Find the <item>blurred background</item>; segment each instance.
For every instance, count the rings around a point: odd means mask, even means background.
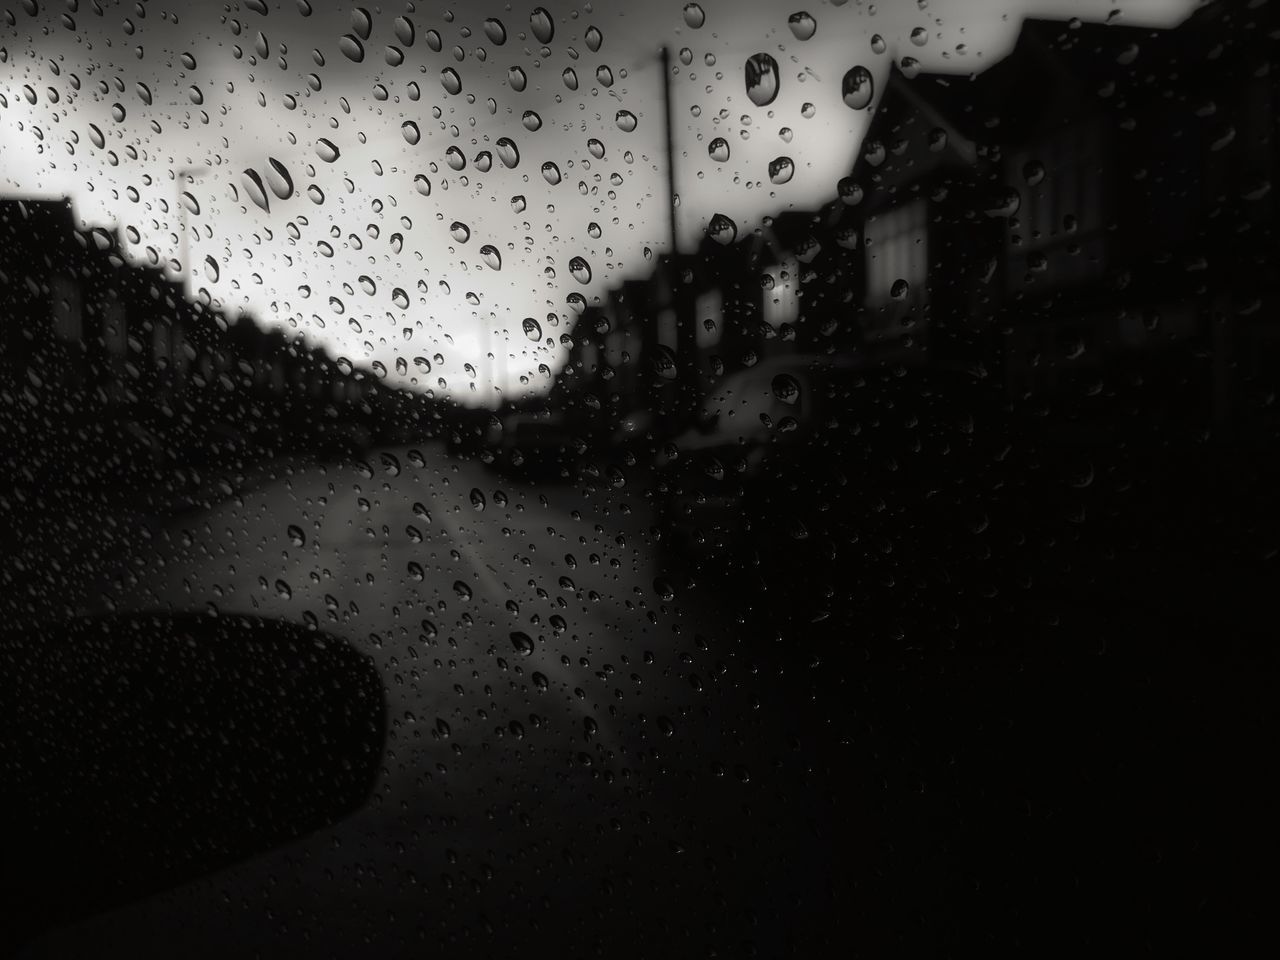
[[[457,11],[244,2],[215,12],[26,2],[10,11],[0,42],[0,471],[0,649],[9,686],[3,810],[22,851],[5,878],[7,946],[22,957],[387,955],[862,956],[1180,948],[1270,939],[1277,727],[1272,603],[1278,579],[1276,97],[1274,3],[834,3],[788,12],[766,4]]]

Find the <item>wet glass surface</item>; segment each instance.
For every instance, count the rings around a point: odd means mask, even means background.
[[[360,6],[263,0],[192,9],[90,0],[13,0],[0,19],[0,801],[7,830],[0,946],[17,956],[771,956],[1161,951],[1272,939],[1277,663],[1269,608],[1277,583],[1276,95],[1274,2],[835,1],[800,9],[761,3]]]

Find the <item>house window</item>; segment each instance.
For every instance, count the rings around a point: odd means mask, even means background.
[[[59,340],[70,342],[79,341],[83,335],[82,296],[80,285],[69,277],[56,277],[52,284],[52,317],[54,333]]]
[[[677,315],[675,309],[664,309],[658,314],[656,331],[658,343],[674,351],[678,345],[678,338]]]
[[[799,315],[799,266],[796,259],[792,258],[783,261],[770,272],[773,282],[772,288],[763,290],[762,301],[762,319],[775,330],[785,323],[794,325]]]
[[[104,328],[103,333],[104,343],[108,356],[114,359],[123,359],[127,352],[127,319],[124,305],[118,301],[111,301],[107,306],[104,312]]]
[[[162,322],[157,322],[153,330],[153,353],[158,368],[162,370],[167,369],[171,359],[171,342],[170,331],[167,325]]]
[[[925,298],[928,263],[926,201],[919,200],[890,209],[868,221],[865,233],[865,245],[867,256],[867,304],[874,307],[883,306],[891,302],[907,300],[918,303]]]
[[[705,292],[697,298],[695,310],[696,314],[696,345],[701,350],[712,348],[720,342],[723,331],[723,297],[718,288]]]
[[[1015,268],[1009,271],[1010,284],[1018,286],[1033,276],[1039,284],[1061,285],[1093,279],[1105,272],[1103,238],[1105,225],[1104,156],[1102,133],[1095,122],[1062,130],[1033,150],[1014,156],[1008,182],[1024,184],[1017,228],[1011,234],[1010,254]]]

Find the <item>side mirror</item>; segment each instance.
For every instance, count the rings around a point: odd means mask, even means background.
[[[386,724],[383,684],[376,665],[342,641],[296,624],[246,617],[139,613],[80,619],[25,629],[0,629],[0,660],[7,686],[0,703],[0,812],[7,829],[0,881],[8,902],[0,923],[0,949],[11,948],[51,927],[154,893],[331,825],[363,805],[372,792],[382,762]]]

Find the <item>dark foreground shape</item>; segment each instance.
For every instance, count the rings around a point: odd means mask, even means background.
[[[170,887],[332,823],[362,805],[372,790],[383,750],[385,711],[381,681],[373,664],[341,642],[293,624],[253,618],[133,614],[80,620],[0,633],[0,815],[5,833],[0,861],[0,952],[9,952],[46,928]]]

